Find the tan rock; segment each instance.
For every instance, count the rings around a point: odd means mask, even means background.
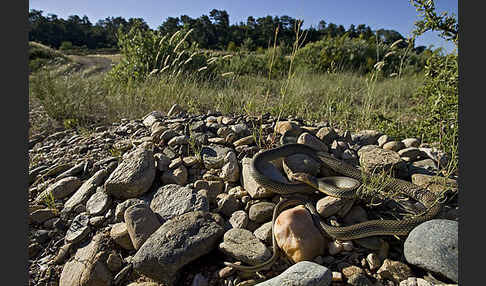
[[[382,148],[386,150],[389,150],[397,152],[401,150],[402,149],[406,148],[404,143],[400,141],[390,141],[383,144]]]
[[[312,261],[316,256],[324,254],[326,241],[314,224],[310,213],[302,206],[299,206],[283,211],[276,219],[274,227],[274,234],[278,245],[295,263],[306,260]]]
[[[425,188],[437,194],[440,194],[447,189],[451,189],[457,192],[458,188],[457,181],[453,179],[443,177],[421,174],[417,173],[412,175],[412,183]]]
[[[117,244],[123,248],[129,250],[135,249],[130,238],[127,227],[125,222],[121,222],[113,225],[110,231],[110,235],[115,242]]]
[[[59,284],[61,286],[94,286],[111,285],[113,275],[107,267],[104,260],[104,255],[100,255],[107,237],[105,234],[99,234],[94,236],[91,242],[87,245],[78,249],[73,259],[65,264],[61,273]]]
[[[385,259],[382,265],[377,272],[377,273],[382,279],[386,279],[394,281],[395,283],[399,283],[399,282],[407,279],[414,276],[409,266],[401,262],[388,259]]]
[[[280,134],[282,135],[286,132],[290,132],[293,136],[298,136],[303,131],[299,126],[297,122],[289,121],[280,121],[275,124],[275,131]]]

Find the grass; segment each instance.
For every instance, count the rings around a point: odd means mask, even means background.
[[[192,78],[186,78],[182,80],[171,80],[155,77],[141,83],[129,83],[125,85],[105,82],[101,75],[86,78],[76,74],[65,76],[55,77],[46,72],[41,72],[30,79],[29,93],[32,100],[40,100],[49,115],[56,120],[75,120],[81,124],[95,120],[107,122],[114,122],[124,118],[139,118],[153,110],[168,111],[175,102],[192,113],[206,113],[208,109],[228,114],[243,114],[258,116],[267,112],[276,117],[280,115],[284,118],[290,116],[316,121],[327,121],[333,126],[343,129],[353,130],[373,128],[382,129],[379,123],[388,122],[402,122],[404,127],[421,119],[414,112],[416,106],[413,102],[412,94],[421,85],[423,78],[419,75],[386,79],[375,82],[373,92],[369,93],[367,77],[350,73],[326,74],[296,74],[293,78],[281,79],[272,79],[256,76],[242,76],[223,79],[216,83],[199,81]],[[406,136],[406,130],[398,130],[396,135]],[[280,93],[283,85],[287,86],[284,97]],[[420,136],[420,134],[407,134],[411,136]]]

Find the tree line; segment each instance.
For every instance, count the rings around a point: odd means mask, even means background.
[[[272,45],[275,37],[275,32],[278,26],[278,45],[291,46],[295,39],[295,33],[298,26],[298,20],[287,15],[259,17],[249,16],[245,22],[241,21],[235,24],[230,24],[229,15],[225,10],[212,9],[208,15],[203,15],[197,18],[192,18],[187,15],[182,15],[178,17],[169,17],[158,26],[157,30],[164,34],[171,34],[181,29],[194,29],[190,39],[198,44],[200,48],[206,49],[223,50],[244,46],[248,50],[254,50],[260,47],[265,49]],[[141,18],[108,17],[93,24],[86,16],[81,17],[73,15],[63,19],[54,14],[44,15],[43,11],[33,9],[29,10],[29,41],[35,41],[57,49],[62,48],[79,47],[90,49],[118,48],[118,29],[127,32],[135,25],[142,29],[151,30],[147,23]],[[373,31],[370,27],[364,24],[352,25],[347,29],[343,26],[321,20],[317,27],[299,28],[306,35],[303,43],[315,42],[327,37],[338,37],[346,34],[351,38],[361,38],[372,41],[378,40],[386,44],[390,44],[400,39],[405,40],[403,36],[395,30],[381,29]],[[424,46],[413,47],[415,52],[420,53],[425,50]],[[406,41],[402,41],[398,46],[407,47]]]

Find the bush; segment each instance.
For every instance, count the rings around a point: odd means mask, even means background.
[[[235,43],[232,41],[231,40],[228,44],[227,51],[231,52],[235,52],[237,51],[237,47]]]
[[[389,45],[382,43],[376,43],[373,39],[367,40],[360,38],[349,38],[347,34],[337,37],[327,37],[319,41],[309,43],[302,48],[297,52],[295,60],[296,66],[300,71],[321,73],[330,72],[354,72],[362,74],[366,74],[373,71],[374,67],[377,62],[377,56],[380,61],[386,57],[386,63],[382,69],[383,75],[389,75],[393,73],[398,73],[400,70],[408,72],[417,72],[421,71],[425,63],[425,57],[402,48],[398,49],[393,49],[393,53],[388,54],[391,50],[393,44]],[[402,58],[404,63],[401,68]]]
[[[425,78],[424,85],[417,91],[416,95],[417,99],[423,101],[420,110],[424,116],[424,120],[419,123],[424,137],[428,141],[439,141],[445,151],[452,155],[456,153],[458,138],[458,67],[457,54],[451,54],[444,56],[435,53],[428,60],[425,69]]]
[[[278,46],[275,50],[272,48],[265,50],[262,55],[253,53],[239,53],[233,56],[227,61],[219,61],[217,69],[220,73],[225,73],[232,72],[238,75],[259,75],[267,77],[270,71],[270,64],[272,67],[271,69],[272,77],[280,77],[286,75],[289,68],[290,60],[285,57],[281,49]]]
[[[181,74],[192,74],[198,72],[207,75],[211,72],[207,64],[207,58],[197,47],[196,43],[189,43],[187,39],[192,30],[180,30],[171,35],[163,35],[157,31],[147,30],[135,25],[125,35],[120,27],[118,33],[120,50],[123,57],[119,64],[114,67],[109,73],[109,78],[118,82],[141,81],[145,80],[147,76],[157,74],[167,76],[177,76]]]
[[[68,50],[73,49],[73,44],[69,41],[66,41],[62,42],[59,48],[59,50]]]

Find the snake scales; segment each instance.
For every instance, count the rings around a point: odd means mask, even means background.
[[[284,208],[298,204],[305,204],[306,208],[316,217],[316,212],[311,203],[289,197],[300,194],[313,194],[316,190],[332,196],[343,197],[355,197],[355,192],[351,188],[343,190],[332,188],[332,184],[328,185],[322,180],[306,180],[306,183],[289,184],[273,180],[265,175],[265,168],[270,161],[298,153],[305,154],[313,158],[329,169],[349,178],[337,177],[327,177],[328,182],[341,183],[352,185],[356,182],[362,183],[364,176],[371,177],[375,175],[365,173],[351,165],[322,152],[318,153],[313,149],[303,144],[287,144],[276,148],[264,151],[255,155],[251,163],[250,174],[259,185],[275,193],[280,194],[283,198],[274,209],[272,221],[272,242],[273,254],[270,259],[261,264],[253,266],[243,266],[225,262],[225,264],[242,271],[257,271],[270,267],[277,257],[278,249],[273,230],[275,219]],[[437,195],[410,182],[390,177],[385,182],[382,187],[386,191],[402,193],[422,203],[428,210],[424,213],[411,218],[400,220],[372,220],[348,226],[340,227],[329,226],[319,219],[318,225],[327,235],[340,240],[349,240],[378,235],[406,235],[417,225],[434,217],[439,211],[441,206],[438,202]]]

